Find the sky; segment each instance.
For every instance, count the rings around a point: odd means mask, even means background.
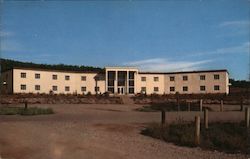
[[[49,1],[12,1],[0,0],[0,57],[27,62],[54,64],[64,63],[63,64],[83,65],[100,67],[111,66],[132,66],[137,67],[142,71],[153,71],[162,72],[219,69],[227,69],[230,74],[230,78],[245,80],[249,80],[250,38],[250,0],[194,0],[138,1]]]

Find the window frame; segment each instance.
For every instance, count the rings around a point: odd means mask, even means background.
[[[146,77],[144,76],[142,76],[141,79],[142,82],[146,82]]]
[[[154,92],[159,92],[159,87],[154,87]]]
[[[57,80],[58,79],[58,75],[54,74],[52,74],[52,78],[53,80]],[[54,79],[54,77],[55,77],[55,78]]]
[[[200,91],[206,91],[206,86],[205,85],[201,85],[200,87]],[[202,89],[203,87],[204,89],[205,90]]]
[[[70,80],[70,76],[69,75],[65,75],[65,80],[68,81]]]
[[[188,81],[188,76],[187,75],[183,75],[182,77],[183,81]]]
[[[20,90],[27,90],[27,88],[26,84],[21,84],[20,86]]]
[[[40,79],[41,76],[40,73],[35,73],[35,79]]]
[[[157,76],[155,77],[154,78],[154,82],[158,82],[159,81],[159,77]]]
[[[169,88],[170,92],[175,92],[175,87],[174,86],[170,86]],[[171,89],[172,87],[173,89],[174,90]]]
[[[41,90],[40,85],[35,85],[35,91],[40,91]],[[37,90],[37,88],[38,88],[38,89]]]
[[[21,72],[20,75],[21,78],[26,78],[27,77],[27,73],[25,72]]]
[[[175,76],[169,76],[169,80],[171,81],[175,81]]]
[[[183,92],[188,92],[188,86],[183,86],[182,89]],[[184,89],[185,88],[187,89]]]

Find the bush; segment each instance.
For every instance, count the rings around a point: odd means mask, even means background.
[[[16,114],[23,115],[37,115],[48,114],[52,114],[54,113],[53,109],[49,108],[44,108],[30,107],[26,109],[25,108],[15,107],[2,107],[4,108],[0,108],[0,115],[18,115]]]
[[[236,153],[240,152],[245,153],[250,153],[247,149],[248,145],[247,144],[248,142],[247,137],[248,139],[246,128],[244,127],[244,123],[209,123],[209,129],[205,129],[202,125],[201,128],[201,134],[200,147],[205,149],[209,149],[222,151],[230,153]],[[185,146],[194,147],[194,136],[195,128],[194,124],[190,123],[180,122],[176,122],[178,123],[166,125],[154,124],[149,125],[148,127],[141,131],[141,134],[149,136],[169,142],[171,142],[177,145]]]

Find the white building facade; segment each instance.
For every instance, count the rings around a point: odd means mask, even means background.
[[[20,93],[39,93],[72,94],[85,94],[90,93],[92,94],[109,92],[112,94],[119,94],[119,95],[143,93],[150,94],[173,94],[177,92],[181,94],[190,94],[213,93],[222,93],[229,94],[229,75],[227,70],[211,70],[199,71],[177,72],[140,72],[137,68],[131,67],[106,67],[104,72],[97,72],[91,73],[80,71],[67,71],[51,70],[28,68],[14,68],[1,74],[1,93],[5,94]]]

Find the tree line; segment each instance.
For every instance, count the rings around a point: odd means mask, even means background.
[[[14,67],[34,68],[47,69],[59,70],[72,71],[78,71],[95,72],[101,72],[105,70],[103,68],[88,66],[80,65],[82,66],[74,65],[56,64],[55,65],[47,64],[38,64],[30,62],[22,62],[14,60],[6,59],[1,58],[0,60],[1,66],[1,72],[3,72],[12,69]]]

